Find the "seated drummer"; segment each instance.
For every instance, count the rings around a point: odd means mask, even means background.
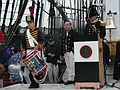
[[[24,57],[27,56],[27,55],[30,51],[35,49],[36,50],[41,49],[43,45],[41,44],[45,43],[45,39],[43,34],[42,33],[40,29],[35,27],[34,18],[34,16],[32,15],[30,16],[26,16],[26,21],[28,25],[28,27],[26,31],[24,33],[22,43],[22,52]],[[24,67],[24,76],[26,83],[31,83],[29,87],[30,88],[39,88],[39,83],[38,83],[34,80],[33,76],[28,68],[29,67]],[[38,42],[40,44],[37,44]],[[28,76],[29,74],[29,78]],[[31,38],[32,37],[34,38]],[[36,42],[37,40],[37,43]]]

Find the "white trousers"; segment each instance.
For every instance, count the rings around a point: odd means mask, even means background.
[[[58,81],[58,76],[59,68],[57,64],[56,66],[51,63],[47,63],[48,67],[48,77],[49,83],[57,83]]]
[[[30,84],[31,82],[29,76],[30,71],[28,67],[26,66],[25,65],[23,75],[25,79],[27,84]],[[28,54],[28,53],[32,52],[30,51],[32,50],[27,50],[27,56]]]
[[[66,52],[64,55],[66,66],[67,66],[65,71],[62,77],[62,80],[65,82],[70,81],[74,81],[75,74],[75,70],[74,57],[72,50],[71,52]]]
[[[27,84],[30,84],[31,82],[29,76],[30,71],[28,67],[26,66],[25,65],[23,75]]]

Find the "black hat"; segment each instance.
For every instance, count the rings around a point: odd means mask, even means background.
[[[33,15],[29,15],[31,16],[26,16],[26,22],[34,22],[34,18]]]
[[[95,6],[93,4],[91,7],[90,5],[89,11],[89,15],[88,13],[89,18],[93,16],[99,16],[98,12],[97,11]]]

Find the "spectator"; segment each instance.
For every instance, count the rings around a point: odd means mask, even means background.
[[[58,71],[59,73],[58,69],[59,71],[58,66],[57,60],[59,59],[59,50],[58,46],[57,46],[52,38],[53,37],[50,37],[48,43],[47,48],[46,46],[45,53],[46,61],[48,64],[48,75],[49,83],[57,83],[58,81]]]

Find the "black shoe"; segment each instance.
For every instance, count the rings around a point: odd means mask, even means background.
[[[68,81],[64,83],[65,85],[74,84],[74,81]]]
[[[56,83],[60,84],[65,83],[63,82],[65,81],[61,80]]]
[[[30,84],[29,89],[32,88],[39,88],[39,84]]]

